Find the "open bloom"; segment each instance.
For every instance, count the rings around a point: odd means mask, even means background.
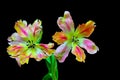
[[[95,26],[94,24],[96,23],[94,22],[91,20],[90,20],[84,24],[78,25],[78,26],[75,31],[74,24],[74,23],[70,14],[67,10],[66,12],[65,10],[64,15],[63,17],[59,17],[57,21],[57,23],[59,27],[62,31],[61,32],[57,32],[53,35],[53,39],[56,43],[60,45],[56,50],[55,53],[56,58],[60,61],[58,62],[64,62],[64,61],[68,55],[71,49],[71,53],[75,55],[76,56],[76,60],[80,62],[85,62],[86,55],[84,54],[84,50],[82,48],[86,49],[88,53],[93,54],[95,54],[99,49],[95,44],[95,43],[90,40],[85,38],[85,37],[89,37],[94,30]]]
[[[54,50],[53,49],[49,49],[51,48],[55,45],[52,43],[47,44],[39,43],[42,37],[42,33],[43,33],[42,29],[41,22],[40,20],[35,20],[33,24],[31,25],[30,23],[29,26],[25,20],[21,21],[23,20],[20,20],[16,22],[14,27],[17,32],[13,33],[8,39],[9,43],[10,46],[7,49],[7,51],[12,58],[15,58],[19,65],[20,66],[26,63],[28,64],[29,60],[29,58],[33,58],[37,60],[38,61],[39,61],[46,58],[52,54]]]

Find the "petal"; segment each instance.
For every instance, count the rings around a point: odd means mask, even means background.
[[[32,25],[30,23],[27,27],[28,37],[26,37],[30,40],[31,40],[36,43],[39,43],[42,37],[42,32],[43,34],[41,23],[41,21],[37,19],[37,21],[36,19]]]
[[[74,32],[74,24],[72,18],[70,14],[70,12],[66,11],[64,13],[64,17],[59,17],[57,21],[57,23],[61,30],[62,28],[63,32],[66,32],[64,33],[69,32]]]
[[[76,30],[75,33],[78,35],[82,35],[84,37],[89,37],[92,33],[94,31],[95,25],[94,26],[95,22],[91,21],[90,19],[86,24],[79,25]]]
[[[83,38],[80,44],[79,44],[81,47],[86,49],[88,53],[93,54],[95,54],[98,50],[99,52],[99,48],[95,45],[95,43],[88,39]]]
[[[76,57],[76,60],[80,62],[85,62],[86,54],[85,56],[84,52],[79,46],[75,45],[74,45],[72,49],[72,55],[73,53]]]
[[[12,45],[14,46],[9,46],[7,49],[7,51],[11,58],[15,58],[19,66],[24,65],[22,64],[28,63],[29,58],[28,60],[29,56],[27,56],[26,49],[24,46],[18,45]]]
[[[40,48],[35,48],[35,53],[33,53],[34,55],[30,56],[36,59],[36,61],[39,61],[48,57]]]
[[[41,20],[37,20],[39,19],[35,20],[32,26],[33,26],[33,30],[34,36],[37,31],[39,29],[37,28],[42,29],[41,23],[42,24]]]
[[[39,20],[35,20],[33,24],[31,30],[32,28],[32,32],[34,39],[35,42],[39,42],[40,38],[41,40],[42,34],[42,28],[41,23],[43,23]]]
[[[18,34],[22,37],[27,37],[28,35],[26,27],[27,29],[27,22],[25,21],[20,20],[16,22],[14,27]]]
[[[66,42],[62,44],[56,49],[55,54],[56,58],[60,61],[58,62],[64,62],[68,55],[70,51],[71,47],[67,42]]]
[[[48,48],[53,48],[54,47],[54,43],[51,43],[45,44],[42,43],[39,45],[47,49]]]
[[[45,44],[44,45],[43,43],[39,45],[39,47],[47,56],[51,56],[54,52],[54,49],[49,49],[51,48],[55,45],[53,43]]]
[[[57,32],[52,36],[53,40],[54,41],[58,44],[61,44],[67,40],[67,39],[66,35],[62,32]]]
[[[19,55],[21,56],[15,57],[15,58],[19,66],[21,67],[21,65],[26,64],[24,63],[28,64],[30,56],[23,55]],[[14,57],[13,56],[13,58],[14,58]]]
[[[9,38],[8,36],[8,40],[9,42],[10,40],[9,45],[16,45],[23,42],[23,39],[17,34],[19,33],[13,33]]]
[[[19,33],[13,33],[9,38],[8,36],[8,41],[22,41],[22,38],[17,34]]]
[[[7,49],[7,53],[8,51],[9,55],[13,56],[17,56],[18,55],[22,52],[23,52],[23,48],[25,47],[18,45],[12,45],[14,46],[9,46]]]

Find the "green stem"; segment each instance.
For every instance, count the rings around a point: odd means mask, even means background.
[[[42,80],[58,80],[58,74],[57,61],[54,55],[51,56],[46,59],[44,60],[46,60],[46,64],[48,69],[48,73],[44,76]]]

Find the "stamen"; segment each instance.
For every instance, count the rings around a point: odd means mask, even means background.
[[[77,43],[78,43],[79,40],[78,37],[74,36],[72,38],[72,42]]]
[[[29,39],[26,43],[26,46],[28,46],[28,48],[35,48],[35,43],[34,45],[33,40],[30,41]]]

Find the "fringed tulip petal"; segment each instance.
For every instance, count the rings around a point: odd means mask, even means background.
[[[83,37],[89,37],[92,33],[94,31],[95,25],[94,24],[96,23],[90,20],[85,24],[79,25],[76,30],[75,32],[77,35],[81,35]]]
[[[93,54],[95,54],[98,50],[99,52],[99,48],[95,45],[95,43],[88,39],[83,39],[83,42],[79,44],[82,48],[86,49],[88,53]]]
[[[82,50],[79,46],[75,45],[74,47],[73,45],[72,51],[72,55],[73,53],[76,57],[76,60],[80,62],[85,62],[86,55],[85,54],[83,50],[83,48]]]
[[[27,27],[27,22],[25,21],[20,20],[16,22],[14,27],[15,29],[19,35],[19,36],[23,37],[27,37],[28,36]]]
[[[52,36],[53,40],[54,41],[58,44],[61,44],[67,40],[67,36],[63,33],[65,32],[57,32]]]
[[[70,51],[71,47],[71,46],[68,45],[66,41],[65,43],[62,44],[56,49],[55,54],[56,58],[60,61],[58,62],[64,62],[68,55]]]
[[[62,28],[63,32],[67,33],[70,32],[74,32],[74,24],[71,16],[69,12],[67,11],[64,12],[64,17],[59,17],[57,21],[57,23],[61,30]]]

